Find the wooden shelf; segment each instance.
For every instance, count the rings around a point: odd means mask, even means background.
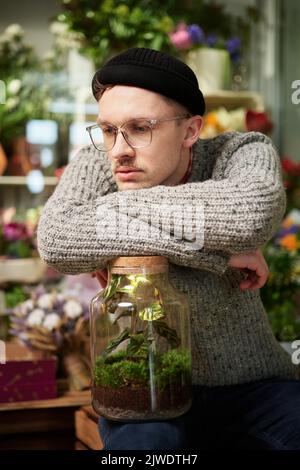
[[[0,185],[8,185],[12,186],[21,185],[27,186],[27,180],[26,176],[0,176]],[[54,186],[56,185],[58,181],[56,177],[46,176],[44,179],[45,186]]]
[[[76,440],[75,433],[75,412],[83,407],[90,406],[91,402],[91,392],[89,390],[81,392],[65,391],[58,398],[45,400],[9,403],[0,403],[0,450],[14,449],[17,450],[30,449],[34,450],[65,449],[74,449]]]
[[[207,111],[211,111],[220,107],[224,107],[229,110],[241,107],[245,107],[250,109],[254,109],[257,111],[264,111],[264,101],[263,97],[260,93],[256,92],[246,91],[241,91],[219,90],[221,91],[212,92],[205,95],[205,99]]]
[[[0,412],[4,411],[21,410],[54,408],[76,407],[81,406],[90,405],[91,401],[91,391],[89,390],[77,392],[75,391],[70,391],[66,392],[62,395],[54,399],[44,400],[35,400],[22,402],[4,403],[0,403]]]

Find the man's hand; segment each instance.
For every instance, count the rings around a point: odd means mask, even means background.
[[[232,255],[229,260],[228,265],[233,268],[240,269],[247,273],[247,279],[243,280],[240,284],[240,288],[243,290],[249,289],[254,290],[261,288],[266,282],[269,274],[269,270],[266,262],[260,250],[259,249],[254,252],[239,254]],[[92,277],[96,277],[101,287],[105,288],[107,284],[107,269],[103,269],[92,273]]]
[[[108,275],[106,267],[105,269],[104,269],[91,273],[92,277],[96,277],[101,287],[104,288],[106,287],[107,283]]]
[[[260,250],[258,248],[256,251],[248,253],[239,254],[235,254],[230,257],[228,264],[230,267],[240,269],[247,273],[247,279],[243,280],[240,284],[240,288],[243,290],[249,289],[254,290],[261,288],[265,284],[267,280],[269,275],[269,271],[268,266]]]

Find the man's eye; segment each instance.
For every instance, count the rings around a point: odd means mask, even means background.
[[[106,135],[113,135],[115,132],[114,128],[112,127],[101,127],[102,132]]]
[[[145,133],[149,131],[149,126],[144,124],[135,123],[135,124],[130,125],[129,130],[131,132],[138,133],[140,134]]]

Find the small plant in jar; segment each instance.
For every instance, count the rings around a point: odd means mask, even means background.
[[[105,290],[93,299],[91,306],[91,326],[93,374],[93,406],[98,413],[115,420],[130,419],[163,419],[180,415],[189,408],[191,401],[191,364],[189,326],[189,311],[186,297],[175,290],[168,280],[167,271],[167,259],[158,256],[150,257],[118,258],[110,268],[108,284]],[[126,269],[126,263],[131,264]]]

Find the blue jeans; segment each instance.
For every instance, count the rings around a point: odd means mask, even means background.
[[[213,387],[193,386],[193,404],[190,410],[180,417],[164,421],[128,422],[118,422],[109,420],[103,417],[99,418],[99,429],[105,450],[180,450],[189,449],[206,450],[220,449],[253,450],[257,449],[274,450],[300,450],[300,381],[276,377],[245,384]]]

